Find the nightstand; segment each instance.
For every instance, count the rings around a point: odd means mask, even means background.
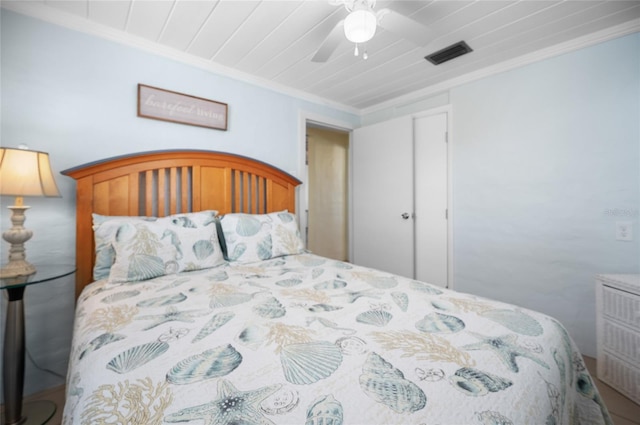
[[[36,273],[26,276],[0,279],[0,290],[7,290],[8,302],[6,317],[3,362],[4,417],[6,425],[21,424],[44,424],[52,417],[56,409],[54,402],[41,401],[30,403],[22,404],[24,381],[25,353],[25,329],[23,296],[27,286],[54,280],[73,274],[76,269],[71,265],[38,265]]]

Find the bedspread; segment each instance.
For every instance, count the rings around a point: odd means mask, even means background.
[[[63,424],[139,424],[186,423],[216,425],[245,424],[298,424],[317,425],[370,424],[611,424],[611,420],[576,347],[564,327],[551,317],[512,305],[449,290],[386,273],[305,253],[244,265],[231,265],[118,285],[102,280],[89,285],[78,299]]]

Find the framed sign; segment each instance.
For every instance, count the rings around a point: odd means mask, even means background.
[[[138,83],[138,101],[137,116],[142,117],[221,130],[227,131],[227,104],[211,100],[144,85]]]

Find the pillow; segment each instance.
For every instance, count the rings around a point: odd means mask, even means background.
[[[111,242],[120,225],[125,221],[156,221],[155,217],[114,216],[108,216],[92,213],[95,247],[95,261],[93,271],[93,277],[94,281],[107,278],[111,268],[115,260],[116,253]]]
[[[224,215],[220,221],[224,236],[227,252],[226,260],[241,263],[249,263],[289,255],[303,253],[304,245],[301,239],[295,215],[285,211],[259,215],[237,213]]]
[[[167,274],[215,267],[225,262],[219,243],[215,223],[215,211],[205,211],[197,213],[178,214],[162,218],[146,219],[124,217],[119,220],[115,218],[109,221],[109,226],[118,227],[111,237],[111,244],[115,253],[115,261],[110,270],[109,281],[116,283],[140,281]]]

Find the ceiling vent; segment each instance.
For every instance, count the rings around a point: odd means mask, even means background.
[[[424,58],[435,65],[438,65],[473,51],[463,40],[438,51],[427,56]]]

